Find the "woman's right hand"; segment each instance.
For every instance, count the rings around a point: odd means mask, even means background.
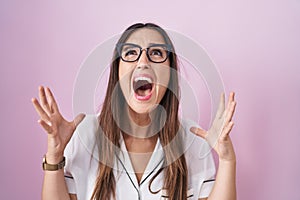
[[[39,101],[35,98],[32,99],[32,102],[36,110],[40,117],[38,121],[40,125],[44,128],[47,133],[48,137],[48,150],[46,154],[47,162],[51,164],[56,164],[60,162],[63,158],[64,150],[67,144],[70,140],[78,124],[84,119],[85,115],[80,113],[74,120],[70,122],[64,119],[59,110],[57,104],[53,95],[49,88],[45,88],[41,86],[39,88]]]

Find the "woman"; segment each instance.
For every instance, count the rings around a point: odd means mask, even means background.
[[[66,121],[60,113],[50,89],[39,87],[40,104],[37,99],[33,99],[33,103],[40,117],[39,123],[48,132],[48,150],[44,158],[43,167],[45,171],[42,196],[44,200],[49,199],[174,199],[180,200],[185,199],[231,200],[236,198],[235,173],[235,155],[229,134],[233,126],[232,118],[235,108],[234,93],[230,94],[228,103],[225,110],[224,95],[221,96],[219,110],[211,128],[207,131],[197,128],[195,124],[189,121],[181,121],[178,116],[178,93],[177,60],[171,40],[163,29],[156,25],[149,23],[145,24],[135,24],[131,26],[122,34],[115,48],[110,73],[109,81],[102,109],[98,117],[79,115],[71,122]],[[214,180],[215,170],[211,153],[200,160],[198,151],[204,151],[208,149],[207,143],[211,144],[219,157],[219,165],[217,175]],[[216,137],[217,144],[213,144]]]

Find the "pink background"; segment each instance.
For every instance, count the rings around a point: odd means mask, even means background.
[[[37,96],[37,87],[41,84],[49,86],[53,89],[62,112],[68,119],[72,119],[72,91],[77,71],[82,61],[95,46],[121,31],[134,22],[155,22],[166,28],[175,30],[189,36],[204,46],[218,67],[227,91],[236,90],[238,105],[235,117],[236,124],[232,134],[238,160],[237,169],[238,198],[243,200],[288,199],[293,200],[300,199],[299,185],[300,171],[300,59],[300,1],[296,0],[208,1],[198,0],[188,1],[113,1],[32,1],[11,0],[0,2],[0,63],[1,110],[0,167],[0,199],[40,199],[43,173],[41,169],[42,157],[46,150],[46,135],[37,123],[38,117],[31,104],[31,98]]]

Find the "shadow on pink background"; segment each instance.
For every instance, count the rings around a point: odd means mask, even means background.
[[[52,88],[62,111],[68,120],[72,118],[72,91],[77,72],[81,63],[96,45],[122,31],[129,25],[135,22],[154,22],[164,27],[185,34],[204,46],[216,64],[224,81],[226,91],[236,91],[238,104],[235,119],[235,127],[232,134],[238,161],[237,168],[238,199],[247,200],[286,199],[295,200],[300,199],[299,185],[300,173],[300,162],[299,158],[300,148],[300,33],[300,2],[296,0],[255,1],[202,1],[194,0],[187,3],[180,1],[110,1],[103,3],[96,1],[87,2],[81,1],[10,1],[0,1],[0,55],[1,93],[0,184],[0,199],[40,199],[43,174],[41,167],[42,157],[46,150],[46,135],[37,123],[38,117],[31,104],[31,97],[37,97],[37,87],[42,84]]]

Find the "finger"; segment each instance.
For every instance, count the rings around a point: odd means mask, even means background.
[[[48,116],[50,113],[50,109],[45,93],[44,87],[42,86],[40,86],[39,89],[39,98],[41,102],[41,105],[45,112],[47,112]]]
[[[51,122],[50,124],[47,123],[43,120],[38,120],[38,123],[50,134],[51,134],[53,130],[51,126]]]
[[[234,92],[230,92],[229,98],[229,102],[233,102],[235,97],[235,93]]]
[[[236,106],[236,102],[234,101],[229,105],[230,107],[226,110],[225,123],[225,124],[230,122],[231,121],[235,111]]]
[[[232,129],[234,125],[235,124],[231,121],[232,122],[229,122],[227,126],[225,126],[220,137],[221,140],[223,140],[228,136]]]
[[[232,109],[231,107],[233,106],[233,102],[235,102],[236,105],[235,99],[234,101],[235,97],[235,93],[234,92],[230,92],[230,93],[227,105],[225,110],[223,114],[223,117],[228,118],[227,116],[231,109]],[[229,120],[230,122],[231,117]]]
[[[233,103],[234,101],[235,93],[234,92],[230,92],[227,105],[226,108],[226,110],[225,111],[230,109],[232,101]]]
[[[207,133],[205,130],[195,127],[191,127],[190,130],[190,131],[199,136],[203,138],[204,139],[206,139]]]
[[[82,114],[77,115],[73,121],[72,124],[73,122],[74,129],[76,129],[76,128],[81,122],[85,117],[85,114],[84,114],[80,113]]]
[[[41,119],[45,121],[50,122],[50,119],[48,115],[41,106],[36,98],[34,98],[33,97],[32,102],[35,108]]]
[[[220,118],[222,115],[224,111],[225,107],[225,94],[223,93],[221,93],[219,104],[218,109],[216,115],[216,117]]]
[[[59,112],[58,109],[58,107],[54,97],[51,91],[47,86],[46,89],[46,96],[50,106],[50,111],[54,112],[52,113]]]

